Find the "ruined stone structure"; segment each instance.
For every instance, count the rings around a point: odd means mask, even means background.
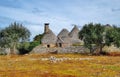
[[[79,39],[78,34],[79,30],[76,25],[75,27],[74,25],[74,27],[70,33],[67,29],[63,29],[57,36],[51,31],[53,30],[50,30],[49,25],[49,23],[45,23],[44,35],[41,41],[43,46],[50,48],[53,47],[68,47],[74,44],[75,44],[83,42]]]

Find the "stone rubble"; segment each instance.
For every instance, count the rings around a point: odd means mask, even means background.
[[[78,59],[78,61],[85,60],[93,60],[93,58],[70,58],[68,57],[58,58],[54,56],[50,56],[49,58],[40,58],[41,61],[51,61],[49,62],[54,63],[61,62],[69,60],[73,60],[77,61]]]

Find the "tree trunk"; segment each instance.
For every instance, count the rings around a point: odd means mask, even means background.
[[[104,48],[103,44],[102,44],[98,45],[98,46],[95,52],[96,55],[100,55],[102,51],[103,46]]]
[[[91,44],[89,50],[90,48],[90,54],[93,54],[94,50],[92,45]]]
[[[14,42],[13,46],[10,51],[11,51],[11,53],[13,56],[16,52],[16,44]]]
[[[95,55],[99,55],[100,50],[99,46],[96,48]]]
[[[7,52],[6,50],[8,56],[9,54],[10,56],[10,48],[7,48]]]
[[[13,53],[14,55],[16,51],[16,46],[14,44]]]
[[[99,53],[103,52],[102,51],[103,45],[101,43],[100,48],[100,52]]]
[[[90,47],[90,52],[92,55],[92,49]]]

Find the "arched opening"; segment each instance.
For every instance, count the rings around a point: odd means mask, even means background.
[[[59,47],[62,47],[62,43],[59,43]]]
[[[50,48],[50,45],[47,45],[48,48]]]

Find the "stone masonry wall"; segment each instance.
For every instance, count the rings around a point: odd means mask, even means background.
[[[8,48],[0,48],[0,55],[10,54],[10,49]]]
[[[89,50],[82,46],[74,46],[61,48],[61,47],[52,48],[48,48],[40,46],[38,46],[36,47],[30,52],[35,54],[40,53],[89,53]]]

